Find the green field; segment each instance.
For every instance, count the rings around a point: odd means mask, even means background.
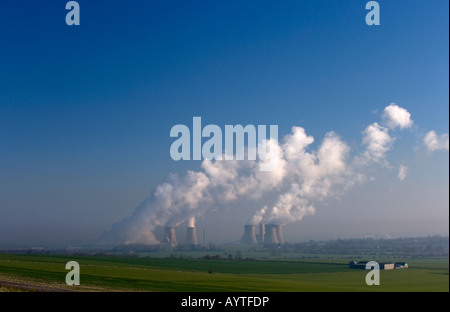
[[[20,255],[0,254],[0,282],[19,283],[26,285],[38,285],[63,289],[87,291],[185,291],[193,292],[198,291],[279,291],[283,292],[320,291],[387,291],[449,291],[449,258],[408,260],[410,268],[398,270],[380,271],[380,286],[366,286],[365,277],[368,271],[349,269],[346,260],[222,260],[142,258],[120,257]],[[65,277],[68,272],[65,268],[66,261],[77,261],[80,265],[81,286],[66,286]],[[21,289],[16,286],[11,289]]]

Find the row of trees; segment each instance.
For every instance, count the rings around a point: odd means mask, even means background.
[[[370,238],[364,239],[341,239],[326,241],[313,241],[282,245],[282,251],[291,251],[309,253],[334,254],[395,254],[401,256],[449,256],[449,238],[440,236],[431,236],[429,237],[401,238],[391,239],[374,239]]]

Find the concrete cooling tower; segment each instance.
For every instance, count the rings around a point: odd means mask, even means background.
[[[269,244],[283,244],[284,240],[282,228],[282,225],[278,224],[259,224],[259,233],[260,234],[256,235],[256,225],[245,225],[244,230],[244,234],[241,238],[241,243],[246,244],[264,243]]]
[[[265,231],[264,242],[266,244],[278,244],[279,242],[277,236],[277,232],[276,225],[271,224],[267,224],[265,227]]]
[[[261,223],[259,226],[259,234],[257,236],[258,243],[264,243],[265,228],[265,224]]]
[[[241,239],[241,242],[245,244],[256,244],[257,242],[255,230],[255,225],[245,225],[244,230],[244,234]]]
[[[187,230],[186,235],[186,239],[185,244],[188,245],[198,245],[198,242],[196,232],[196,228],[194,227],[187,227],[186,230]]]
[[[276,233],[278,241],[279,244],[283,244],[284,242],[284,240],[282,230],[282,225],[275,225],[276,231]]]
[[[170,246],[171,247],[177,246],[177,242],[176,238],[175,229],[174,227],[166,227],[165,229],[164,238],[164,242]]]

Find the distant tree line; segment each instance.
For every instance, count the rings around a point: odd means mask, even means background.
[[[375,255],[373,254],[390,256],[392,255],[406,257],[426,257],[449,256],[449,238],[440,236],[430,236],[428,237],[396,238],[394,239],[375,239],[371,238],[359,239],[340,239],[325,241],[315,241],[311,240],[307,242],[293,243],[291,244],[287,243],[281,246],[279,252],[296,252],[324,254],[346,254]]]

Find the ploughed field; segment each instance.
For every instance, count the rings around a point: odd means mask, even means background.
[[[347,260],[256,260],[145,258],[106,256],[64,256],[0,254],[0,292],[5,291],[141,291],[174,292],[218,291],[223,292],[236,291],[243,292],[250,291],[267,292],[278,291],[282,292],[321,291],[402,291],[449,291],[449,265],[448,258],[407,260],[410,268],[384,271],[380,271],[380,286],[366,286],[365,278],[368,271],[348,268]],[[80,286],[68,286],[65,282],[66,274],[70,272],[64,267],[68,261],[77,261],[80,266]]]

